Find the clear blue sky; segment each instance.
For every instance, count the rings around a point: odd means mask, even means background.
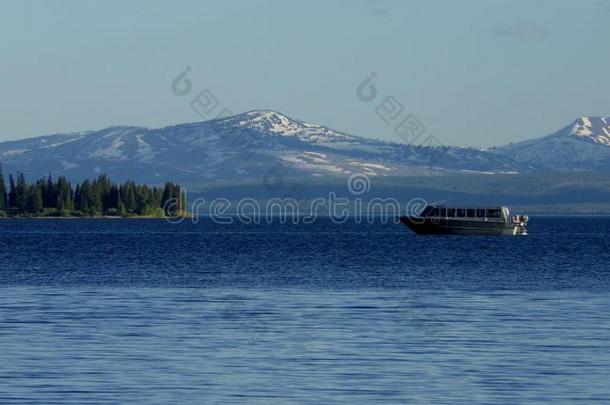
[[[491,1],[290,0],[195,1],[3,1],[0,20],[0,141],[51,133],[95,129],[120,124],[154,127],[200,120],[189,105],[189,96],[179,97],[171,92],[171,81],[187,66],[191,67],[190,77],[194,93],[209,87],[222,105],[235,113],[255,109],[275,109],[293,117],[369,137],[398,140],[391,128],[375,114],[375,104],[391,94],[445,144],[489,146],[548,134],[582,115],[610,115],[610,2],[601,0],[583,1]],[[370,72],[376,72],[377,99],[366,104],[356,97],[357,87]]]

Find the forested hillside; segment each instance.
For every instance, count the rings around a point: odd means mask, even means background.
[[[85,216],[89,217],[106,216],[115,216],[126,217],[137,216],[158,217],[178,215],[184,211],[185,204],[179,186],[168,181],[163,187],[152,187],[128,181],[118,184],[114,183],[105,175],[100,175],[97,179],[84,181],[73,186],[69,180],[62,176],[55,180],[50,176],[28,183],[22,172],[15,176],[9,175],[7,183],[0,166],[0,216]]]

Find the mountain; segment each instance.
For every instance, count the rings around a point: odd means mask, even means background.
[[[490,151],[523,164],[533,166],[541,170],[574,171],[610,171],[610,118],[594,117],[581,117],[562,129],[548,136],[516,143],[502,147],[490,149]]]
[[[97,131],[52,135],[0,143],[0,160],[6,167],[6,171],[22,171],[29,177],[39,177],[47,174],[62,175],[78,180],[104,173],[117,180],[129,179],[155,184],[170,180],[186,184],[217,184],[248,180],[259,180],[270,173],[281,171],[282,176],[312,179],[332,177],[344,177],[354,173],[363,173],[373,176],[415,176],[454,173],[516,173],[531,169],[528,164],[519,163],[501,154],[470,148],[416,146],[371,139],[339,132],[325,127],[296,120],[274,111],[252,111],[226,118],[173,126],[157,129],[123,126],[111,127]]]

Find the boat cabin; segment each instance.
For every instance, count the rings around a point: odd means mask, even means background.
[[[468,207],[464,206],[456,207],[452,207],[432,205],[428,205],[422,211],[419,216],[423,218],[438,218],[453,219],[484,220],[490,220],[508,222],[510,215],[507,207]]]

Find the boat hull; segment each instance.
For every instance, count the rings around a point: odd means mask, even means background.
[[[421,235],[525,235],[526,231],[523,226],[516,224],[507,224],[502,221],[460,220],[450,219],[413,217],[403,216],[399,220],[415,233]]]

